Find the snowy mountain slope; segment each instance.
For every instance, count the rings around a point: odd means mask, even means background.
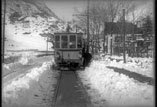
[[[47,30],[52,33],[56,31],[57,30],[62,30],[62,26],[64,26],[64,23],[60,23],[60,20],[51,10],[47,8],[43,1],[33,0],[7,0],[6,11],[6,16],[5,20],[6,24],[5,29],[5,36],[7,40],[5,42],[5,51],[8,50],[12,50],[31,49],[46,50],[47,40],[47,38],[46,37],[42,37],[41,34],[47,33],[46,30]],[[50,50],[52,46],[51,42],[47,45],[49,46],[48,49]],[[57,29],[51,25],[53,25],[57,26],[58,29]],[[59,23],[56,23],[57,20]]]
[[[40,15],[41,17],[45,16],[46,17],[53,17],[59,20],[59,18],[48,8],[46,6],[43,1],[35,0],[7,0],[7,7],[6,5],[7,9],[6,7],[7,13],[9,13],[11,17],[12,14],[14,16],[15,15],[16,17],[20,16],[18,17],[23,16],[33,16]],[[17,12],[16,15],[15,14],[15,12]]]
[[[58,19],[59,20],[58,16],[56,16],[45,4],[41,1],[43,0],[23,0],[23,1],[33,4],[40,10],[46,14],[50,16],[52,16]]]

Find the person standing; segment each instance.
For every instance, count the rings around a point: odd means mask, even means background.
[[[85,67],[86,60],[85,55],[86,57],[85,45],[82,50],[83,63],[83,67]]]

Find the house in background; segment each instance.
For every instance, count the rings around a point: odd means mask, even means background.
[[[106,48],[106,52],[110,54],[121,54],[123,51],[123,34],[124,36],[123,24],[120,22],[107,22],[105,25],[105,36],[106,34],[105,38],[106,42],[105,44]],[[128,52],[137,53],[138,50],[137,49],[144,40],[142,33],[142,29],[131,23],[125,22],[125,44],[127,53],[129,54],[130,53]],[[111,49],[112,47],[112,51]]]
[[[153,52],[153,42],[152,44],[153,39],[153,35],[149,35],[145,36],[143,34],[142,28],[140,27],[136,27],[138,26],[131,23],[125,22],[125,47],[126,53],[127,53],[131,56],[143,56],[141,55],[148,56],[152,56]],[[107,22],[105,25],[105,44],[104,44],[106,48],[106,52],[109,54],[113,54],[120,55],[122,52],[123,54],[123,34],[124,36],[123,24],[120,22]],[[104,38],[104,32],[102,32],[102,38]],[[112,51],[111,49],[112,47]]]

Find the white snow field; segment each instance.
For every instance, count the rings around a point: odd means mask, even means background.
[[[54,63],[53,56],[46,56],[44,57],[37,57],[28,59],[28,57],[26,58],[22,57],[22,58],[19,62],[12,64],[14,65],[14,69],[11,65],[6,66],[8,65],[4,64],[5,68],[6,69],[12,71],[13,69],[17,71],[15,71],[3,77],[2,81],[2,106],[5,107],[48,107],[52,106],[52,100],[54,92],[54,85],[55,85],[57,80],[56,79],[55,77],[57,77],[59,73],[57,72],[59,71],[52,70],[52,66]],[[5,72],[4,69],[3,72]]]
[[[139,58],[127,59],[127,63],[123,65],[123,60],[118,62],[117,59],[120,59],[120,57],[114,57],[114,59],[110,59],[112,58],[108,56],[104,57],[97,60],[93,60],[89,66],[89,67],[84,68],[86,69],[82,71],[78,71],[79,76],[82,82],[86,87],[88,93],[94,106],[95,107],[102,107],[106,106],[111,107],[119,107],[123,106],[124,107],[143,107],[154,106],[155,96],[154,90],[154,86],[150,85],[146,82],[144,83],[139,81],[134,78],[130,78],[129,76],[122,73],[116,72],[112,69],[108,68],[108,66],[112,67],[123,68],[124,70],[128,70],[131,72],[142,74],[148,76],[153,77],[153,71],[154,71],[152,66],[153,62],[151,58],[145,59],[147,58],[144,58],[145,60]],[[141,63],[135,63],[136,60]],[[141,62],[144,66],[142,68]],[[133,60],[130,63],[129,60]],[[147,69],[146,67],[147,64]]]
[[[43,37],[39,35],[44,29],[46,29],[46,27],[45,27],[47,22],[43,20],[45,19],[42,19],[42,20],[38,18],[39,19],[27,19],[33,22],[31,24],[30,22],[30,27],[28,28],[23,28],[23,24],[22,23],[18,24],[13,24],[15,25],[9,24],[7,24],[6,27],[6,36],[8,40],[7,42],[6,40],[6,50],[14,50],[31,49],[36,49],[45,50],[46,48],[46,37]],[[49,50],[52,45],[50,42],[49,45]],[[40,24],[39,23],[39,22],[43,22],[43,24]],[[39,24],[38,27],[36,24]]]
[[[25,51],[21,51],[23,52],[7,52],[5,56],[5,60],[4,63],[1,64],[3,65],[2,68],[4,72],[2,72],[2,76],[4,76],[10,73],[11,72],[17,71],[18,68],[19,70],[24,67],[27,67],[29,64],[30,66],[34,64],[33,62],[34,61],[32,60],[37,61],[35,60],[39,58],[36,58],[36,56],[42,54],[38,52],[28,51],[29,52]]]
[[[111,56],[107,55],[104,57],[100,57],[99,60],[105,62],[103,63],[107,66],[110,66],[119,68],[131,71],[131,72],[135,72],[146,76],[154,78],[154,59],[150,57],[151,58],[143,58],[135,57],[133,58],[126,56],[126,62],[128,62],[124,64],[123,61],[123,56]]]

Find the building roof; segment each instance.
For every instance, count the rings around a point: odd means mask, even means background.
[[[114,34],[119,34],[123,33],[123,26],[122,22],[107,22],[105,26],[107,26],[105,28],[105,32],[106,34],[110,34],[112,30],[113,35]],[[125,25],[125,33],[128,34],[132,34],[133,32],[133,27],[134,29],[134,33],[137,33],[135,34],[140,33],[141,33],[141,29],[139,28],[135,25],[131,23],[126,22]]]

